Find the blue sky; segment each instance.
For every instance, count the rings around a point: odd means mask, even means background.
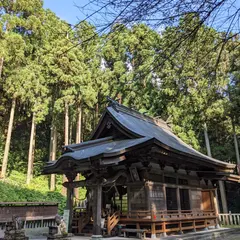
[[[80,21],[78,20],[84,20],[86,16],[74,5],[83,6],[90,2],[92,0],[44,0],[44,7],[47,8],[51,9],[58,16],[62,19],[67,21],[69,23],[74,25]],[[231,21],[231,19],[230,19],[226,22],[223,21],[226,19],[225,12],[221,12],[215,20],[213,26],[218,30],[227,30],[229,25]],[[235,6],[239,8],[240,6],[240,2],[239,0],[235,2]],[[231,10],[235,11],[237,9],[233,8]],[[231,13],[226,13],[226,14],[230,14]],[[238,24],[237,21],[236,24]]]
[[[88,0],[44,0],[44,8],[48,8],[55,12],[57,16],[58,16],[62,19],[67,21],[68,23],[75,24],[80,20],[77,19],[83,19],[86,17],[73,5],[77,5],[82,6],[88,3],[90,1]]]

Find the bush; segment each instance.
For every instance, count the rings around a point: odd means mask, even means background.
[[[34,178],[29,186],[25,185],[26,180],[26,176],[19,172],[13,171],[8,179],[4,180],[5,181],[0,181],[0,201],[3,202],[41,202],[53,202],[58,203],[59,210],[59,214],[62,214],[66,204],[66,199],[60,192],[61,186],[57,186],[57,191],[50,192],[48,186],[48,176],[42,176]]]

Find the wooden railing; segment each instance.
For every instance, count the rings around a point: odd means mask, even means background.
[[[121,215],[122,218],[137,219],[151,219],[152,212],[148,210],[144,211],[140,210],[142,211],[132,211],[122,212]]]
[[[110,235],[111,235],[111,232],[113,228],[117,225],[120,219],[120,212],[118,211],[116,212],[112,215],[107,217],[107,234]]]
[[[133,211],[123,212],[121,215],[122,218],[136,219],[140,219],[154,221],[162,220],[177,219],[182,219],[197,218],[212,217],[216,217],[215,212],[213,211],[202,211],[182,210],[180,211],[176,210],[170,210],[166,211]]]
[[[83,214],[82,218],[79,219],[78,226],[78,232],[81,232],[85,226],[89,223],[90,219],[89,215],[86,213],[84,214]]]
[[[87,210],[80,208],[76,209],[75,210],[73,216],[73,228],[76,228],[77,229],[77,233],[81,233],[83,229],[90,221],[90,216],[88,212],[85,211]],[[76,224],[76,225],[74,224],[75,222]]]
[[[140,211],[116,212],[113,214],[108,216],[105,222],[106,229],[107,235],[111,235],[111,233],[115,226],[119,223],[126,225],[135,225],[136,229],[145,228],[148,234],[153,234],[183,231],[188,230],[195,230],[205,228],[217,226],[218,222],[217,216],[214,211],[200,211],[184,210],[180,211],[176,210],[170,211]],[[76,229],[76,233],[81,233],[83,229],[90,221],[90,214],[84,209],[77,209],[77,212],[74,212],[73,221],[74,222],[73,229]]]
[[[223,225],[240,225],[240,214],[233,213],[229,212],[228,214],[220,214],[218,215],[220,224]]]
[[[175,210],[171,211],[131,211],[122,213],[120,219],[120,223],[127,225],[128,224],[135,225],[137,229],[141,228],[145,228],[147,230],[147,234],[153,234],[153,235],[161,233],[165,235],[170,232],[180,232],[200,229],[217,226],[218,222],[217,216],[214,211],[201,211],[183,210],[181,211]]]
[[[214,217],[216,216],[214,211],[197,211],[187,210],[183,210],[181,211],[165,211],[167,212],[161,211],[157,211],[155,216],[155,220],[164,219],[166,220],[171,219],[183,219],[200,218]]]

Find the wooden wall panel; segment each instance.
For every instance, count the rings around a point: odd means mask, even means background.
[[[9,205],[2,203],[0,206],[0,222],[12,221],[12,217],[13,215],[19,217],[24,218],[22,219],[28,218],[32,218],[43,217],[48,218],[52,217],[54,218],[58,212],[58,205],[42,205],[44,204],[38,205],[27,205],[27,202],[25,206],[24,204],[21,206],[14,206],[14,204]]]
[[[192,190],[191,189],[190,194],[191,207],[194,212],[194,210],[196,211],[201,210],[202,196],[202,194],[200,190]]]
[[[143,186],[129,186],[129,206],[131,211],[140,210],[146,210],[147,208],[146,200],[146,196],[145,187]]]
[[[206,211],[213,210],[213,206],[211,196],[210,191],[202,191],[202,201],[203,211]]]

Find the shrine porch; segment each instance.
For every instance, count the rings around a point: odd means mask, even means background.
[[[142,229],[146,229],[147,237],[154,237],[158,235],[165,236],[171,233],[183,233],[191,231],[205,230],[209,228],[219,228],[217,214],[213,211],[197,211],[185,210],[179,211],[174,211],[130,211],[121,213],[118,211],[113,214],[106,217],[104,221],[103,233],[107,236],[115,235],[119,234],[121,228]],[[78,234],[84,233],[85,226],[88,226],[89,231],[89,225],[93,224],[91,217],[88,212],[79,212],[77,215],[75,212],[73,219],[74,224],[73,227],[73,233]],[[91,230],[87,233],[91,235]]]

